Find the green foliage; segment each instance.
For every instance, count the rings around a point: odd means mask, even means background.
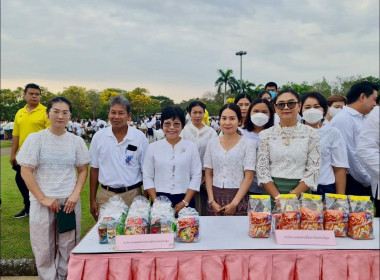
[[[23,89],[20,87],[13,91],[9,89],[1,89],[0,113],[0,116],[1,120],[13,120],[16,114],[19,109],[25,106],[26,102],[23,97]]]
[[[225,103],[228,96],[227,87],[229,87],[230,91],[230,93],[234,93],[237,89],[237,85],[239,85],[238,81],[232,76],[234,70],[228,69],[224,72],[223,70],[219,69],[218,71],[219,77],[215,82],[215,86],[218,87],[218,93],[221,93],[221,91],[224,86],[223,103]]]
[[[161,96],[152,96],[150,97],[154,100],[158,100],[162,109],[170,106],[174,106],[174,101],[170,98],[165,96],[159,95]]]
[[[86,118],[91,117],[85,112],[89,112],[89,100],[85,97],[86,90],[84,87],[74,86],[70,86],[69,88],[65,88],[63,92],[62,91],[62,96],[66,98],[71,102],[72,106],[72,117],[73,119],[80,118]]]

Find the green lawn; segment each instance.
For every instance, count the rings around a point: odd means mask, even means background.
[[[6,141],[1,140],[0,142],[1,144],[1,148],[5,148],[10,147],[12,146],[12,142]]]
[[[1,210],[1,256],[3,259],[18,258],[34,258],[31,248],[29,234],[29,223],[28,218],[18,219],[14,219],[13,215],[17,214],[23,207],[22,197],[18,189],[14,179],[15,173],[12,169],[9,163],[9,156],[1,156],[1,197],[2,201]],[[82,192],[81,198],[82,208],[82,237],[95,223],[95,222],[89,210],[89,181],[87,180]],[[0,145],[4,145],[2,141]]]

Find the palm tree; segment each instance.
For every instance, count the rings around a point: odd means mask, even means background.
[[[233,92],[235,89],[237,84],[238,84],[236,79],[232,76],[233,72],[231,69],[227,69],[225,73],[223,70],[219,69],[218,72],[220,75],[220,77],[216,80],[215,85],[216,86],[218,87],[218,93],[222,92],[221,91],[221,89],[224,85],[224,92],[223,97],[224,103],[225,105],[226,101],[227,85]]]
[[[255,84],[251,82],[247,81],[249,80],[244,81],[243,79],[242,84],[242,93],[244,93],[248,94],[252,96],[254,95],[254,91],[253,87],[255,87]]]

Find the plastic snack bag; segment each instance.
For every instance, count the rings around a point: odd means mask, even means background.
[[[275,206],[277,215],[275,217],[276,221],[276,229],[283,230],[298,230],[300,221],[300,208],[298,199],[295,194],[281,194],[279,199]],[[282,215],[278,215],[279,212]]]
[[[124,233],[126,235],[131,235],[146,234],[149,232],[148,228],[149,224],[150,210],[150,204],[147,198],[142,196],[138,196],[134,198],[134,199],[129,210],[125,224],[125,228]]]
[[[177,229],[177,238],[176,236],[177,241],[182,242],[191,243],[200,241],[199,226],[199,215],[197,211],[193,208],[189,207],[185,207],[178,212]]]
[[[321,195],[317,195],[302,193],[301,198],[301,210],[300,229],[305,230],[323,230],[323,208],[322,197]]]
[[[117,221],[119,221],[121,218],[123,214],[127,215],[128,211],[128,207],[120,196],[116,195],[112,197],[111,197],[106,203],[102,205],[99,211],[99,220],[102,220],[102,218],[107,217],[111,217]]]
[[[348,234],[351,238],[356,239],[374,239],[373,232],[373,205],[371,200],[369,196],[348,196],[351,210],[349,215],[348,230]]]
[[[334,194],[327,193],[325,197],[324,225],[324,230],[333,230],[336,237],[343,237],[347,236],[348,224],[349,209],[347,197],[346,195]]]
[[[151,218],[150,233],[171,233],[175,232],[175,213],[170,200],[165,196],[159,196],[154,202],[151,211]]]
[[[272,219],[270,208],[271,208],[271,201],[269,195],[250,195],[249,198],[248,208],[249,226],[249,236],[253,238],[267,238],[270,236]]]

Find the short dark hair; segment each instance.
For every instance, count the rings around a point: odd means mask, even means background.
[[[131,106],[128,100],[123,96],[114,96],[109,102],[108,106],[108,110],[110,110],[110,108],[116,104],[118,104],[122,106],[126,109],[127,113],[130,113],[131,111]]]
[[[374,90],[378,90],[378,85],[376,85],[368,81],[363,81],[355,84],[351,87],[347,95],[347,104],[351,104],[357,101],[362,93],[364,93],[366,97],[368,97],[374,93]]]
[[[344,102],[345,106],[347,103],[347,98],[345,96],[339,95],[331,95],[333,96],[329,96],[326,100],[327,102],[327,106],[330,107],[331,107],[334,102]]]
[[[234,104],[236,104],[240,101],[239,100],[244,98],[248,99],[251,104],[252,102],[252,97],[250,95],[243,93],[240,94],[235,97]]]
[[[376,104],[379,105],[380,101],[380,95],[378,95],[376,99]]]
[[[268,108],[270,116],[269,119],[268,123],[264,126],[264,129],[266,129],[273,126],[274,124],[274,111],[272,106],[268,100],[264,99],[257,99],[253,101],[249,107],[248,112],[248,114],[250,117],[252,109],[256,104],[264,103]],[[252,121],[251,122],[251,118],[247,116],[244,126],[244,128],[248,131],[253,131],[254,127],[254,125]]]
[[[315,92],[307,92],[302,96],[301,101],[301,110],[299,114],[302,116],[303,116],[302,112],[302,108],[303,108],[305,102],[308,98],[312,98],[316,99],[319,103],[319,104],[323,109],[323,116],[324,118],[327,113],[328,107],[327,108],[327,103],[325,97],[320,94],[321,93]]]
[[[33,83],[30,83],[26,85],[24,90],[24,94],[26,94],[26,93],[29,88],[38,89],[40,92],[41,95],[41,90],[39,86]]]
[[[258,99],[262,99],[263,95],[266,94],[268,94],[271,98],[271,93],[270,95],[269,91],[265,90],[261,91],[260,91],[258,95]]]
[[[194,109],[194,107],[198,106],[202,107],[202,108],[205,113],[206,106],[203,102],[196,100],[194,101],[193,101],[189,104],[187,112],[188,111],[190,114],[193,107]]]
[[[52,107],[55,103],[65,103],[69,106],[69,110],[71,114],[72,112],[72,105],[70,101],[64,97],[56,97],[52,98],[48,103],[46,112],[47,111],[48,113]]]
[[[268,86],[271,87],[275,87],[276,91],[278,90],[278,87],[276,83],[274,82],[268,82],[265,86],[265,91]]]
[[[242,116],[241,111],[239,106],[234,103],[228,103],[224,105],[223,106],[219,112],[219,119],[221,119],[221,116],[223,112],[225,109],[229,109],[233,110],[236,114],[238,118],[238,121],[241,122],[242,120]]]
[[[300,97],[298,93],[294,90],[290,88],[286,88],[286,89],[281,90],[276,96],[273,100],[273,104],[276,104],[276,102],[279,96],[280,96],[285,93],[289,93],[293,94],[296,98],[299,103],[300,101]]]
[[[164,108],[161,114],[161,128],[163,128],[163,124],[165,120],[179,118],[181,122],[182,126],[182,129],[185,125],[185,115],[183,110],[179,107],[176,107],[171,106]]]

